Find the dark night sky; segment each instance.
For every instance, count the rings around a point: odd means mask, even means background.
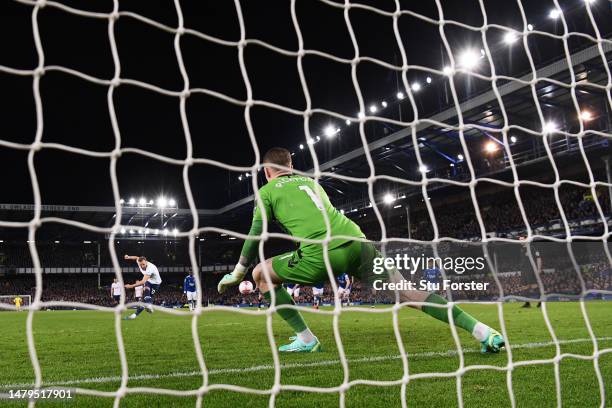
[[[44,114],[44,140],[97,151],[110,151],[115,144],[106,101],[107,88],[61,72],[46,72],[40,84]],[[180,160],[185,157],[186,147],[179,114],[179,99],[125,84],[116,89],[114,100],[121,133],[122,147],[135,147]],[[108,20],[83,18],[49,6],[40,11],[38,20],[47,65],[62,65],[102,79],[111,79],[114,71],[107,31]],[[113,205],[108,159],[97,159],[45,148],[34,156],[44,204]],[[255,161],[245,124],[243,108],[203,94],[194,94],[188,99],[187,109],[195,156],[246,166]],[[174,35],[123,16],[116,23],[115,33],[121,64],[121,76],[146,82],[178,92],[183,86],[173,47]],[[237,48],[223,46],[186,34],[180,44],[192,88],[206,88],[240,99],[246,99],[246,89],[239,69]],[[245,62],[255,98],[302,110],[306,105],[295,58],[284,56],[254,44],[245,49]],[[117,166],[121,195],[155,197],[161,193],[178,198],[180,207],[187,207],[180,168],[135,154],[123,154]],[[298,0],[296,10],[306,47],[349,59],[354,55],[342,10],[315,0]],[[304,67],[313,106],[354,116],[359,108],[348,66],[313,56],[304,57]],[[34,140],[36,125],[31,77],[0,73],[0,139],[26,144]],[[31,24],[31,6],[4,0],[0,6],[0,65],[31,70],[37,63]],[[247,36],[294,51],[298,44],[290,13],[290,1],[241,1]],[[227,40],[239,40],[238,22],[233,1],[191,1],[181,1],[186,27]],[[398,64],[399,53],[390,18],[354,8],[349,14],[359,43],[361,54]],[[305,141],[303,117],[257,106],[252,111],[252,122],[261,151],[278,144],[294,150]],[[439,69],[443,66],[440,37],[437,26],[407,15],[400,18],[399,27],[409,63]],[[238,173],[196,164],[189,175],[198,208],[214,208],[229,203],[236,194],[247,189],[237,181]],[[33,201],[26,163],[27,152],[0,147],[1,203],[28,203]],[[391,100],[397,91],[395,72],[366,62],[359,64],[358,75],[365,102]],[[521,76],[527,69],[525,52],[521,44],[509,51],[499,45],[504,32],[491,28],[486,36],[493,51],[498,74]],[[120,1],[120,7],[170,26],[178,25],[173,1]],[[522,29],[519,9],[515,1],[484,0],[489,23]],[[476,0],[443,0],[444,18],[480,26],[484,21]],[[528,19],[539,30],[561,34],[561,26],[546,17],[554,2],[547,0],[522,1]],[[536,66],[562,55],[562,42],[535,35],[529,40]],[[560,1],[571,29],[592,34],[582,0]],[[481,49],[480,33],[448,25],[445,32],[454,51],[470,46]],[[316,147],[321,161],[341,153],[346,147],[359,143],[357,134],[349,131],[331,145]],[[434,1],[401,1],[401,8],[439,19]],[[60,0],[65,5],[104,13],[112,9],[112,1]],[[612,17],[605,1],[600,0],[592,6],[602,34],[610,31]],[[319,131],[331,118],[316,114],[311,120],[311,131]],[[430,101],[438,98],[426,90],[417,96],[426,115]],[[441,77],[410,69],[408,79],[424,81],[426,74],[441,82]],[[394,1],[361,1],[392,12]],[[584,40],[570,39],[570,46],[584,47]],[[472,87],[491,87],[475,81]],[[487,75],[487,66],[478,71]]]

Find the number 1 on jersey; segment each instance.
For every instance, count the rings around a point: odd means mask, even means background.
[[[305,191],[314,203],[318,209],[323,211],[324,207],[321,201],[310,187],[306,185],[299,185],[299,189]]]

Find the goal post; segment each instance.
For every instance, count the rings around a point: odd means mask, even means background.
[[[28,308],[31,304],[31,299],[32,299],[31,295],[0,295],[0,311],[10,311],[16,309],[16,305],[15,300],[20,297],[21,300],[20,308]]]

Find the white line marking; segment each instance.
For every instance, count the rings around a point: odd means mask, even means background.
[[[43,382],[43,387],[70,386],[84,384],[117,382],[121,381],[121,376],[114,376],[110,377],[98,377],[65,381],[51,382]],[[170,378],[199,377],[203,373],[199,371],[191,371],[187,372],[178,372],[162,374],[146,374],[131,376],[127,377],[131,381],[153,380]],[[209,370],[209,375],[214,375],[253,372],[274,370],[274,365],[258,365],[244,368],[231,368],[213,369]],[[281,369],[309,368],[340,364],[340,359],[333,360],[325,360],[308,363],[288,363],[279,365]],[[437,351],[414,353],[408,353],[408,359],[434,357],[452,357],[458,354],[457,349],[452,349],[445,351]],[[376,356],[348,359],[347,361],[352,364],[388,361],[401,359],[400,355],[387,355],[383,356]],[[541,348],[556,345],[553,341],[546,342],[536,342],[511,345],[513,350],[518,349],[524,349]],[[16,384],[0,385],[0,389],[13,389],[33,387],[32,383],[24,383],[22,384]],[[583,338],[579,339],[559,340],[558,344],[590,343],[592,340],[589,338]],[[479,349],[464,349],[462,353],[480,353]],[[612,337],[598,337],[596,341],[612,341]]]

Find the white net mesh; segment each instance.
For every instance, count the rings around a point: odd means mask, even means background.
[[[317,393],[338,393],[340,406],[344,407],[347,390],[356,385],[401,385],[401,404],[407,407],[406,386],[414,379],[446,377],[455,377],[458,405],[463,406],[462,382],[464,374],[473,370],[499,370],[507,373],[507,387],[512,406],[516,406],[513,384],[513,369],[530,364],[554,364],[557,405],[562,406],[559,363],[566,358],[591,360],[597,377],[601,406],[605,405],[605,387],[599,364],[600,357],[612,349],[600,347],[591,325],[583,297],[592,293],[611,293],[603,290],[588,290],[569,244],[577,238],[601,242],[611,265],[612,261],[606,243],[610,233],[607,222],[603,223],[604,232],[599,236],[573,236],[559,197],[559,187],[569,184],[590,190],[600,218],[606,220],[596,191],[597,187],[610,188],[610,184],[595,180],[582,141],[588,134],[610,139],[611,134],[585,128],[582,118],[577,134],[555,129],[555,133],[576,139],[589,175],[588,184],[561,179],[548,139],[551,133],[546,130],[546,121],[535,89],[539,83],[547,82],[569,90],[574,108],[578,114],[581,109],[575,92],[578,84],[605,92],[607,108],[612,108],[612,80],[606,56],[612,49],[612,41],[601,36],[588,0],[584,4],[594,35],[570,31],[558,1],[553,0],[563,29],[561,35],[529,29],[522,1],[516,1],[522,17],[522,29],[517,31],[507,27],[488,23],[483,0],[479,1],[483,22],[482,26],[473,26],[445,18],[440,0],[435,2],[439,18],[435,19],[401,8],[397,0],[393,12],[358,3],[321,0],[323,4],[342,11],[353,48],[353,57],[348,59],[305,47],[294,0],[290,3],[292,24],[298,40],[298,50],[283,49],[257,39],[247,38],[240,0],[234,2],[240,30],[239,41],[229,41],[185,27],[180,0],[174,1],[178,24],[174,28],[132,12],[119,10],[119,0],[114,0],[112,11],[104,13],[81,10],[59,2],[18,0],[32,9],[32,27],[38,62],[34,69],[18,69],[0,64],[0,71],[7,74],[32,77],[36,113],[36,135],[33,143],[25,144],[0,140],[0,146],[26,151],[34,198],[34,217],[28,222],[0,221],[0,227],[28,229],[30,250],[36,278],[36,290],[27,316],[27,336],[30,359],[35,374],[34,389],[44,388],[33,328],[34,313],[44,307],[65,306],[101,310],[115,314],[115,334],[121,362],[121,385],[114,392],[108,392],[76,387],[76,394],[113,398],[116,408],[127,394],[142,393],[176,396],[197,396],[196,406],[202,406],[203,396],[214,389],[268,395],[272,407],[280,391],[299,391]],[[263,259],[265,242],[274,237],[294,239],[285,235],[268,232],[267,221],[260,237],[249,237],[239,232],[206,227],[200,224],[187,171],[198,163],[256,175],[262,166],[258,140],[251,122],[251,111],[257,105],[303,117],[306,141],[313,140],[309,124],[312,114],[319,113],[358,123],[363,155],[370,169],[368,178],[356,178],[327,172],[321,167],[313,143],[305,143],[314,165],[312,172],[304,173],[318,180],[324,176],[367,184],[369,198],[382,232],[381,242],[418,242],[407,238],[389,237],[374,192],[374,182],[383,178],[393,182],[422,188],[423,197],[427,197],[427,187],[433,183],[453,184],[469,189],[483,243],[513,240],[488,236],[476,196],[476,185],[485,179],[477,177],[463,132],[474,128],[496,133],[501,140],[512,170],[513,181],[507,182],[490,178],[485,181],[513,189],[527,233],[526,243],[540,238],[566,243],[581,283],[580,306],[594,352],[588,356],[563,353],[544,304],[541,311],[557,351],[553,359],[514,362],[512,357],[513,345],[506,342],[507,365],[465,365],[462,347],[454,325],[450,325],[460,366],[452,372],[411,374],[399,324],[399,312],[408,303],[397,303],[390,309],[353,308],[349,310],[367,313],[391,313],[398,350],[403,366],[403,376],[393,381],[351,379],[339,327],[340,314],[348,311],[341,309],[335,282],[327,254],[325,260],[336,301],[333,310],[319,312],[333,315],[333,332],[343,372],[342,383],[331,388],[281,384],[281,365],[272,328],[272,316],[276,311],[274,295],[272,305],[266,312],[268,338],[273,357],[274,383],[270,389],[258,389],[226,384],[212,384],[200,344],[197,321],[205,313],[220,309],[216,307],[202,308],[201,298],[192,319],[192,336],[203,384],[196,389],[185,391],[160,388],[128,387],[129,373],[122,332],[121,314],[128,309],[123,292],[119,306],[112,308],[70,302],[42,301],[42,279],[41,264],[34,241],[37,229],[46,223],[58,223],[108,235],[109,248],[118,281],[124,284],[114,242],[120,228],[122,210],[116,168],[121,154],[132,153],[170,164],[182,166],[184,187],[194,224],[192,230],[178,234],[189,239],[191,267],[198,270],[195,242],[197,235],[207,231],[227,233],[242,239],[260,239],[259,254]],[[34,159],[42,149],[56,149],[94,158],[110,159],[111,180],[117,216],[112,227],[102,228],[68,219],[41,217],[41,199]],[[107,88],[108,111],[115,139],[114,150],[100,152],[44,141],[43,99],[40,90],[40,83],[45,73],[57,71]],[[373,120],[408,128],[419,167],[424,166],[416,133],[430,126],[452,129],[458,133],[470,178],[464,182],[428,177],[425,171],[419,181],[377,175],[371,151],[383,144],[367,143],[365,125]],[[121,131],[115,109],[115,90],[120,86],[138,87],[178,100],[187,154],[183,159],[175,159],[136,148],[122,147]],[[108,22],[108,36],[114,67],[113,78],[98,78],[71,68],[45,64],[45,51],[39,30],[38,16],[43,8],[53,8],[86,19],[96,19]],[[255,164],[247,167],[234,166],[212,160],[194,157],[186,104],[189,96],[196,93],[202,93],[243,108],[246,125],[255,156]],[[155,29],[174,34],[175,59],[184,83],[182,91],[173,91],[142,81],[122,77],[120,60],[115,37],[115,25],[118,19],[135,19]],[[193,35],[201,40],[236,48],[247,97],[243,101],[206,88],[192,88],[183,60],[181,38]],[[276,53],[295,59],[306,104],[304,111],[262,100],[255,100],[244,60],[244,51],[248,44],[256,44]],[[313,108],[302,60],[308,55],[315,55],[350,67],[353,86],[359,102],[360,117],[349,117],[332,111]],[[369,115],[357,76],[357,66],[366,61],[400,73],[402,86],[413,112],[413,120],[408,122]],[[410,65],[398,26],[399,19],[405,14],[438,28],[451,67],[444,71],[425,66]],[[386,17],[394,32],[401,58],[400,63],[395,65],[361,54],[351,17],[354,9]],[[409,69],[448,77],[457,125],[450,125],[444,113],[425,118],[421,117],[407,76]],[[518,130],[542,139],[546,154],[555,175],[554,183],[548,184],[520,179],[510,149],[509,134],[510,130]],[[454,79],[458,72],[488,82],[503,116],[503,127],[496,130],[465,122],[462,113],[489,96],[482,96],[461,104]],[[553,190],[565,234],[564,239],[537,234],[531,228],[519,190],[524,184]],[[522,41],[532,72],[520,78],[497,74],[486,34],[492,27],[506,31]],[[457,62],[445,32],[450,25],[481,34],[485,59],[490,67],[490,76],[471,71]],[[537,70],[530,49],[529,37],[536,34],[562,41],[571,81],[566,83],[550,78],[556,67]],[[504,105],[504,96],[522,87],[531,87],[534,105],[544,131],[537,131],[511,123]],[[607,79],[605,84],[577,80],[573,67],[594,54]],[[433,231],[432,243],[437,254],[436,244],[457,239],[440,236],[433,206],[425,200]],[[594,45],[573,55],[568,42],[573,36],[588,39]],[[497,308],[502,333],[507,339],[502,302],[505,298],[499,280],[494,276],[502,296]],[[261,207],[256,176],[251,178],[257,202]],[[233,308],[232,313],[252,314],[257,312]],[[446,306],[451,322],[453,301]],[[197,290],[201,293],[201,283],[196,273]],[[171,309],[159,309],[171,314],[182,314]],[[544,293],[542,283],[538,277],[539,292]],[[331,236],[321,242],[326,249]]]

